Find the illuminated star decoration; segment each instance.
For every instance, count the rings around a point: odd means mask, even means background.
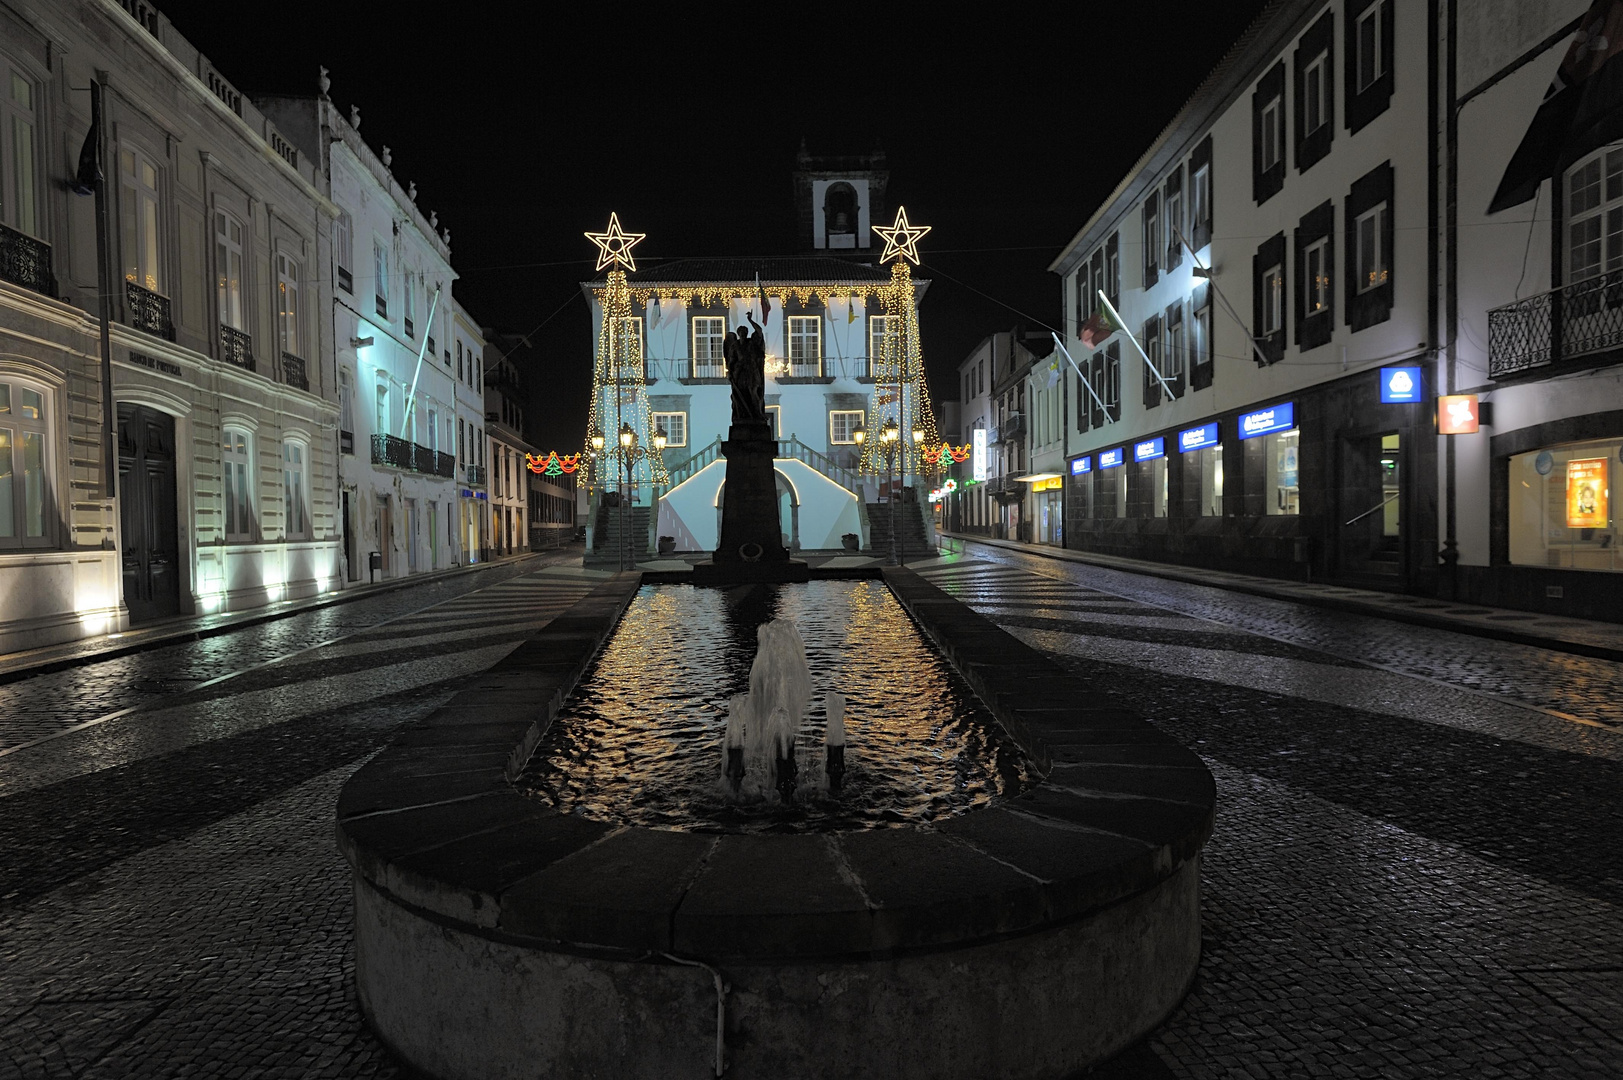
[[[645,238],[646,234],[623,232],[616,213],[612,213],[607,231],[599,233],[588,232],[583,234],[600,248],[600,252],[596,267],[597,272],[615,264],[620,264],[634,272],[636,268],[629,250]]]
[[[900,255],[917,265],[920,260],[916,245],[918,240],[930,231],[931,226],[914,226],[909,223],[904,207],[899,207],[894,224],[890,227],[872,226],[873,231],[886,241],[886,245],[880,260],[882,264]]]

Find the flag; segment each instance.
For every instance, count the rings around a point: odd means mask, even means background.
[[[1078,335],[1084,346],[1091,349],[1097,347],[1123,327],[1111,317],[1108,308],[1101,304],[1098,310],[1083,324]]]
[[[848,309],[847,322],[848,325],[854,322],[856,318],[855,307],[855,299],[854,294],[848,297],[847,304]]]
[[[1519,146],[1511,157],[1487,211],[1493,214],[1533,198],[1545,178],[1561,175],[1573,162],[1600,147],[1623,138],[1623,28],[1623,0],[1595,0],[1583,17],[1555,77]]]
[[[1046,369],[1046,387],[1051,389],[1058,383],[1060,376],[1060,370],[1058,360],[1054,359]]]
[[[650,332],[658,326],[662,315],[660,299],[657,296],[653,298],[652,307],[649,316],[648,328]]]
[[[79,195],[93,195],[103,178],[100,149],[101,139],[101,95],[98,87],[93,85],[91,94],[92,116],[90,128],[82,145],[76,174],[69,182],[69,189]]]

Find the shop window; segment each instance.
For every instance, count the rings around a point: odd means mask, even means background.
[[[1393,91],[1394,23],[1391,0],[1348,0],[1344,14],[1345,54],[1344,104],[1345,127],[1355,133],[1388,109]]]
[[[1152,517],[1163,518],[1168,517],[1168,459],[1164,456],[1146,462],[1145,472],[1150,491]]]
[[[1334,12],[1329,10],[1303,34],[1293,56],[1295,119],[1295,156],[1298,173],[1305,172],[1330,152],[1334,134],[1334,98],[1333,81],[1334,59]]]
[[[1284,156],[1285,120],[1284,96],[1285,88],[1285,66],[1282,60],[1260,78],[1252,95],[1253,129],[1253,200],[1260,205],[1282,189],[1285,170]]]
[[[1295,515],[1300,513],[1299,429],[1263,435],[1265,466],[1265,483],[1266,513],[1270,515]]]
[[[1223,513],[1223,447],[1213,446],[1195,452],[1198,458],[1199,472],[1199,515],[1207,517],[1221,517]]]
[[[46,390],[14,379],[0,378],[0,550],[50,546],[54,541],[51,483],[48,476],[49,400]]]
[[[1509,555],[1511,564],[1615,572],[1623,570],[1618,520],[1611,503],[1610,483],[1623,463],[1623,438],[1554,446],[1510,457],[1509,466]]]
[[[253,537],[253,511],[249,438],[245,432],[227,428],[222,432],[222,489],[224,508],[224,534],[227,541],[251,541]]]

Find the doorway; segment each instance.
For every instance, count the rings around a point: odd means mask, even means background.
[[[1340,559],[1343,572],[1397,579],[1403,575],[1402,448],[1399,433],[1392,432],[1344,439],[1342,459],[1342,510],[1339,523]]]
[[[389,496],[378,496],[377,501],[376,522],[377,526],[378,550],[380,557],[380,567],[383,577],[388,578],[392,572],[392,518]]]
[[[346,489],[342,492],[341,501],[344,551],[347,570],[347,581],[358,581],[360,568],[356,555],[350,496],[350,491]]]
[[[123,548],[121,556],[124,600],[132,625],[179,614],[179,560],[176,482],[175,426],[172,416],[144,406],[122,403],[118,407],[119,473],[119,498]]]

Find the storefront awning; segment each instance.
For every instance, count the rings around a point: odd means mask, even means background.
[[[1035,482],[1060,478],[1061,474],[1052,472],[1040,472],[1015,477],[1016,482]]]

